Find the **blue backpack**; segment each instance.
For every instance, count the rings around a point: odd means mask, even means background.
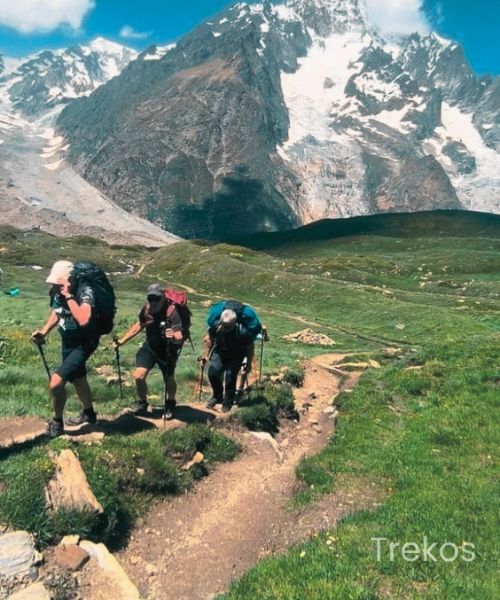
[[[218,303],[210,307],[207,318],[207,324],[209,328],[214,328],[218,325],[222,312],[227,309],[235,312],[237,316],[237,322],[245,327],[254,340],[262,330],[262,325],[255,311],[251,306],[243,304],[234,300],[226,300]]]

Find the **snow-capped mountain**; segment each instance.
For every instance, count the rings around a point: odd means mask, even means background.
[[[122,73],[88,97],[73,101],[60,115],[57,126],[69,145],[68,156],[83,176],[129,210],[135,211],[181,236],[220,237],[259,230],[282,229],[322,218],[384,212],[456,207],[500,213],[500,79],[478,78],[469,66],[460,46],[435,34],[386,39],[369,21],[363,0],[287,0],[281,3],[237,4],[202,25],[171,47],[151,48],[139,55]]]
[[[68,144],[52,129],[53,121],[65,104],[80,96],[85,96],[118,74],[136,55],[135,51],[99,38],[84,46],[76,46],[66,50],[40,52],[25,59],[11,59],[0,56],[0,207],[0,223],[7,223],[22,228],[36,227],[57,235],[86,234],[117,243],[138,243],[157,246],[171,243],[178,239],[159,227],[124,210],[81,177],[65,160]]]
[[[89,94],[101,85],[119,74],[127,64],[137,56],[137,52],[122,45],[97,37],[87,45],[78,45],[65,49],[42,51],[22,59],[11,59],[0,56],[0,92],[4,104],[30,118],[36,117],[72,99]]]

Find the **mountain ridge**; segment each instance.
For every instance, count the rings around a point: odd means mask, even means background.
[[[89,182],[122,207],[184,237],[222,239],[254,232],[289,229],[318,219],[445,208],[500,212],[500,78],[476,77],[459,45],[436,34],[384,37],[369,21],[363,0],[289,0],[278,5],[267,1],[248,5],[241,1],[216,15],[170,46],[148,46],[124,67],[120,74],[87,95],[71,100],[57,118],[56,127],[67,143],[64,158]]]

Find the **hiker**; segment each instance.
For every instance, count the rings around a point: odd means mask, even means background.
[[[210,312],[207,321],[209,325],[208,332],[204,339],[204,354],[201,359],[203,365],[209,363],[208,376],[212,389],[212,397],[207,404],[207,408],[214,408],[218,403],[222,403],[222,412],[228,412],[231,408],[235,399],[237,378],[240,370],[244,370],[246,375],[250,374],[254,350],[254,334],[238,318],[238,311],[232,308],[224,308],[220,313],[220,317],[213,321]]]
[[[44,326],[32,334],[31,341],[40,345],[44,344],[47,336],[54,328],[58,328],[62,343],[62,363],[50,377],[49,386],[53,401],[53,418],[48,425],[48,436],[56,437],[64,433],[63,415],[67,397],[65,386],[67,382],[72,383],[83,406],[81,413],[76,417],[67,419],[66,424],[77,425],[85,423],[96,424],[97,417],[92,403],[91,392],[87,379],[86,362],[98,347],[101,334],[97,323],[95,291],[89,284],[83,284],[73,291],[71,283],[75,265],[69,261],[61,260],[54,263],[46,281],[50,286],[50,306],[52,311]]]
[[[177,361],[183,345],[184,340],[187,336],[178,305],[168,300],[165,291],[157,284],[151,284],[147,290],[147,301],[140,311],[138,321],[120,338],[114,340],[114,346],[118,348],[145,330],[146,334],[146,340],[136,354],[136,369],[134,373],[137,395],[137,400],[132,413],[138,416],[144,416],[148,415],[147,387],[146,378],[155,365],[159,367],[162,373],[165,384],[165,419],[172,419],[176,403],[176,396],[177,386],[174,375]]]

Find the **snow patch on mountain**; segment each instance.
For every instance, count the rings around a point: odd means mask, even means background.
[[[164,55],[172,49],[176,47],[175,43],[170,44],[163,46],[154,46],[146,50],[142,55],[143,60],[150,61],[156,60],[160,60]]]
[[[345,87],[349,79],[360,70],[362,65],[356,61],[362,51],[371,41],[370,36],[354,32],[353,33],[335,34],[324,40],[319,38],[315,40],[306,57],[299,59],[299,67],[295,73],[281,73],[281,82],[284,99],[289,112],[290,124],[288,139],[283,146],[284,151],[307,136],[311,136],[318,140],[333,140],[337,135],[330,125],[330,114],[339,110],[346,102]]]
[[[464,113],[457,107],[443,102],[441,115],[442,121],[442,126],[436,128],[434,136],[428,141],[430,151],[434,153],[443,165],[465,207],[472,210],[500,212],[500,154],[487,146],[472,121],[473,115],[469,113]],[[449,154],[449,148],[456,148],[456,152],[464,156],[468,156],[471,162],[470,172],[465,172],[459,168],[454,156]]]

